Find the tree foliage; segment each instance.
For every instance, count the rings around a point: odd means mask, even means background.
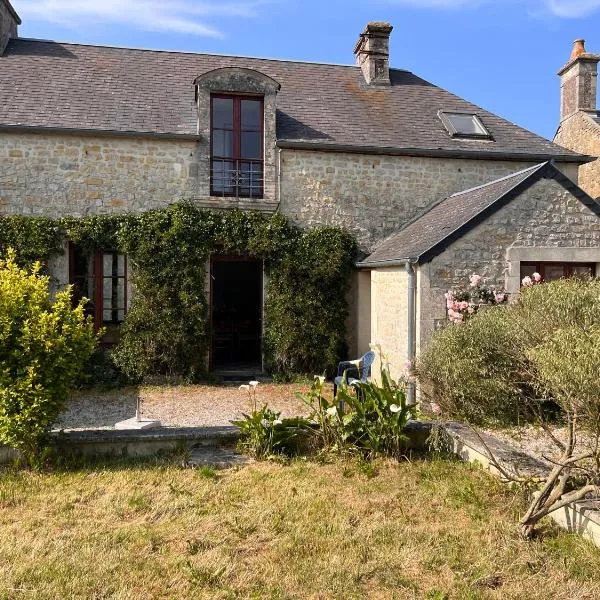
[[[70,389],[95,347],[96,340],[92,324],[85,319],[82,304],[72,309],[70,289],[58,292],[52,301],[49,292],[49,277],[40,275],[40,264],[36,263],[29,272],[16,264],[14,252],[9,251],[6,260],[0,260],[0,441],[20,451],[31,462],[38,456],[50,428],[64,407]]]

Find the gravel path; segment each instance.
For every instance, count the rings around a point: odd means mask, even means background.
[[[560,455],[560,451],[541,427],[532,425],[519,426],[505,429],[486,430],[484,431],[510,444],[519,450],[541,459],[549,464],[558,459]],[[577,440],[576,449],[576,453],[583,453],[591,450],[594,446],[594,441],[592,437],[581,433]],[[554,436],[562,442],[566,444],[568,432],[566,427],[553,426],[551,429]]]
[[[253,405],[246,391],[239,389],[239,384],[225,385],[149,386],[122,388],[108,391],[96,390],[87,390],[75,393],[66,410],[54,426],[54,430],[113,429],[115,423],[135,416],[136,403],[139,395],[141,402],[141,418],[159,420],[167,427],[229,425],[231,420],[239,419],[243,414],[252,410]],[[257,387],[256,401],[259,407],[266,403],[285,417],[309,414],[307,406],[295,396],[295,391],[306,392],[310,387],[306,384],[284,384],[262,383]]]

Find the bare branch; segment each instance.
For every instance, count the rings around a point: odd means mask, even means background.
[[[589,493],[595,492],[597,495],[600,494],[600,486],[592,485],[587,485],[564,496],[563,496],[561,500],[537,512],[536,513],[534,518],[530,516],[529,518],[524,517],[521,521],[521,525],[528,525],[532,521],[536,522],[547,515],[572,503],[582,500]]]

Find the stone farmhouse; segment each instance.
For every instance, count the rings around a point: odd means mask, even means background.
[[[475,272],[515,293],[523,274],[542,269],[547,277],[575,272],[595,273],[600,261],[600,206],[577,185],[578,172],[594,159],[541,138],[405,70],[390,67],[389,42],[392,26],[381,22],[369,22],[354,47],[355,66],[109,47],[18,38],[19,18],[7,0],[0,0],[0,213],[57,216],[142,211],[185,199],[212,210],[242,209],[281,213],[305,228],[327,225],[346,227],[356,235],[363,253],[354,275],[348,331],[351,355],[359,356],[376,339],[390,356],[396,376],[446,316],[443,293]],[[92,266],[72,248],[52,264],[53,274],[63,285],[90,274],[115,287],[118,306],[102,306],[106,299],[96,298],[97,310],[120,321],[127,309],[122,282],[127,278],[125,258],[109,249]],[[263,273],[249,262],[214,260],[211,269],[213,330],[219,332],[219,303],[236,302],[238,283],[263,290]],[[592,63],[582,55],[569,67],[576,70]],[[260,337],[261,307],[254,314],[254,329]]]

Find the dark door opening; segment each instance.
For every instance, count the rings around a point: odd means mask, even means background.
[[[212,369],[244,369],[251,368],[261,370],[262,313],[263,295],[263,271],[261,261],[222,257],[214,257],[211,263],[212,333]]]

